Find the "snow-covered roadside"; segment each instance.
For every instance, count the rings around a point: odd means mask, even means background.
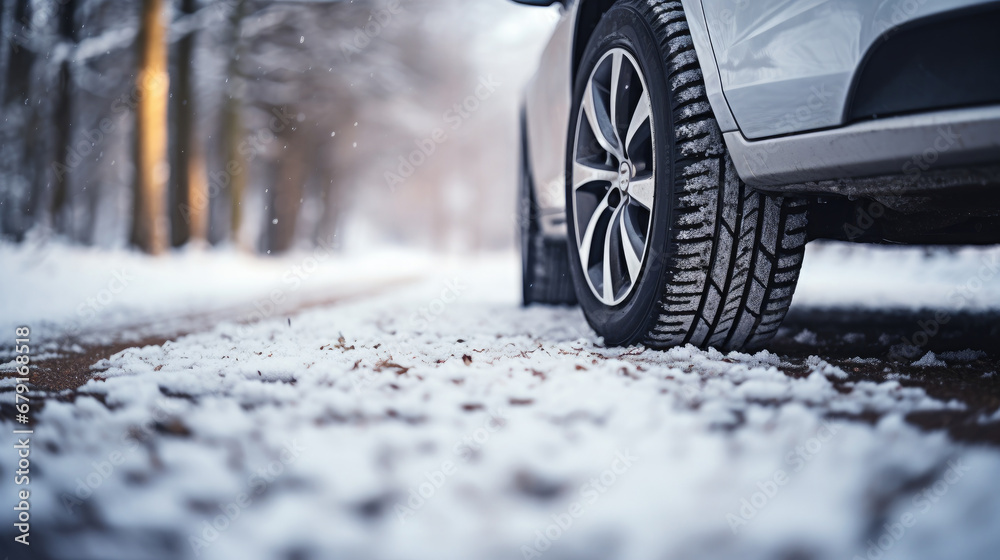
[[[1000,309],[1000,247],[961,247],[952,251],[908,246],[875,246],[814,242],[807,245],[800,281],[795,292],[794,305],[917,309],[922,308],[975,311]]]
[[[53,555],[62,558],[530,558],[602,559],[618,558],[866,558],[870,551],[880,559],[995,558],[1000,539],[994,530],[1000,520],[1000,451],[956,444],[944,433],[920,431],[902,420],[909,411],[960,408],[893,381],[833,386],[844,373],[816,358],[799,378],[780,372],[780,357],[764,352],[754,356],[681,348],[666,352],[601,347],[576,309],[518,308],[516,260],[501,259],[438,269],[433,279],[377,297],[304,312],[289,325],[282,317],[243,327],[229,322],[162,346],[128,350],[101,364],[101,378],[86,384],[73,402],[49,400],[35,418],[33,531]],[[838,418],[875,417],[875,424]],[[9,527],[13,517],[7,509],[0,522]],[[5,471],[12,454],[0,454]]]
[[[261,257],[229,249],[183,250],[155,258],[131,251],[96,249],[52,243],[42,246],[0,244],[0,258],[5,272],[0,278],[0,332],[13,332],[14,327],[26,325],[32,327],[36,341],[57,342],[67,337],[87,343],[102,343],[137,325],[239,307],[239,320],[253,321],[269,317],[275,310],[315,299],[332,298],[364,291],[383,283],[424,275],[441,259],[425,254],[394,249],[346,255],[323,248],[294,252],[281,257]]]

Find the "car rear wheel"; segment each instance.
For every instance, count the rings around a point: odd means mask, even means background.
[[[681,4],[656,0],[621,0],[603,16],[585,50],[577,76],[567,150],[567,216],[571,270],[576,293],[588,321],[609,345],[643,344],[662,348],[685,344],[730,349],[757,348],[774,335],[789,306],[800,269],[806,237],[806,207],[803,201],[760,194],[744,185],[736,173],[711,110]]]
[[[522,260],[522,304],[526,306],[533,304],[573,305],[577,302],[570,274],[567,243],[565,238],[547,238],[542,231],[537,200],[529,165],[526,136],[522,117],[522,133],[519,176],[519,188],[517,205],[521,256]]]

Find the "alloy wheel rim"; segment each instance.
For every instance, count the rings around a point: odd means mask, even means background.
[[[647,257],[655,194],[656,152],[651,100],[641,69],[633,56],[623,48],[613,48],[603,55],[589,76],[577,118],[570,184],[572,205],[571,210],[576,232],[576,253],[591,291],[603,305],[613,306],[623,302],[634,290]]]

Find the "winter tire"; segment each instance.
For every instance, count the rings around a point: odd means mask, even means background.
[[[586,47],[576,77],[567,146],[566,191],[571,273],[579,301],[590,325],[611,345],[643,344],[660,349],[685,344],[729,350],[759,347],[774,335],[789,306],[800,269],[806,237],[806,204],[801,200],[764,195],[749,188],[738,178],[706,96],[701,72],[680,2],[653,0],[620,0],[603,16]]]

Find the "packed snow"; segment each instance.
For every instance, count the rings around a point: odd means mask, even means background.
[[[575,308],[519,307],[517,260],[510,254],[487,258],[413,259],[409,271],[421,279],[376,293],[252,322],[219,321],[161,346],[128,349],[94,366],[94,378],[77,391],[51,396],[37,412],[32,444],[32,550],[35,558],[104,559],[182,558],[563,559],[815,558],[820,559],[994,559],[1000,550],[1000,452],[991,447],[958,443],[942,431],[926,431],[906,421],[908,413],[965,409],[963,402],[938,400],[897,380],[853,382],[841,368],[816,355],[793,375],[781,355],[765,351],[749,354],[682,349],[605,348]],[[106,310],[132,320],[174,308],[263,295],[281,278],[282,263],[243,263],[240,256],[215,266],[197,255],[175,255],[156,262],[133,256],[95,258],[60,249],[30,272],[39,283],[4,276],[4,327],[23,321],[72,322],[75,304],[123,261],[136,265],[134,294],[116,299]],[[948,290],[971,277],[996,251],[962,252],[934,257],[933,267],[912,250],[846,255],[839,246],[821,246],[808,254],[797,305],[861,305],[881,297],[891,305],[949,306]],[[336,289],[338,271],[352,270],[345,283],[394,279],[400,272],[373,260],[348,266],[336,258],[323,282]],[[242,271],[278,269],[227,294],[230,267]],[[964,305],[982,307],[999,301],[995,279],[972,294]],[[981,352],[973,350],[920,358],[926,362],[976,360]],[[6,554],[15,511],[0,508]],[[9,447],[0,457],[4,472],[14,471],[16,458]],[[13,402],[12,380],[2,380],[4,407]],[[205,284],[188,276],[207,265]],[[13,496],[12,477],[7,476],[5,496]],[[23,289],[21,299],[9,295],[8,287]],[[64,279],[75,270],[78,287]],[[3,247],[5,263],[17,253]],[[144,303],[154,293],[163,301]]]

